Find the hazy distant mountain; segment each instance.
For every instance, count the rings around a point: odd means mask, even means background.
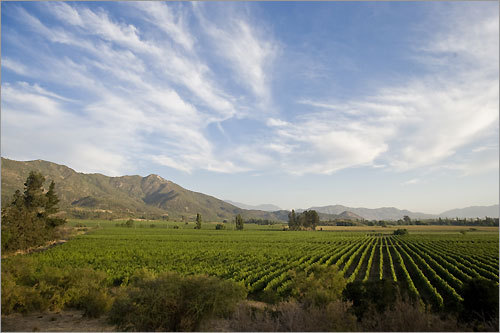
[[[167,215],[172,218],[193,218],[199,212],[204,220],[220,221],[224,219],[230,220],[237,214],[241,214],[243,218],[258,218],[274,220],[286,220],[286,215],[283,211],[274,213],[255,210],[244,210],[211,196],[185,189],[180,186],[157,175],[150,175],[146,177],[136,176],[108,177],[101,174],[89,174],[79,173],[66,166],[41,160],[22,162],[2,158],[2,207],[9,203],[14,192],[18,189],[23,189],[23,184],[30,171],[40,171],[47,180],[47,187],[50,180],[54,180],[56,184],[56,192],[60,200],[59,208],[70,216],[107,216],[113,217],[134,216],[158,216]]]
[[[339,217],[337,217],[338,219],[349,220],[363,220],[364,218],[356,214],[349,211],[345,211],[337,215]]]
[[[250,205],[229,200],[223,200],[226,202],[233,205],[234,206],[244,209],[253,210],[259,210],[271,212],[275,211],[282,210],[281,208],[275,205],[271,204]]]
[[[455,209],[449,210],[439,214],[440,217],[444,217],[455,218],[455,217],[462,218],[474,218],[478,217],[482,218],[486,216],[498,218],[499,216],[499,205],[483,206],[473,206],[459,209]]]
[[[330,206],[317,207],[313,207],[309,208],[325,214],[333,214],[338,215],[345,211],[353,213],[367,220],[395,220],[402,219],[406,215],[413,219],[419,219],[432,218],[436,216],[434,215],[421,213],[417,213],[406,210],[402,210],[392,207],[386,207],[373,209],[365,208],[354,208],[341,205],[328,205]]]

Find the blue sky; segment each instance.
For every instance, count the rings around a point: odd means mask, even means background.
[[[390,206],[431,213],[464,206],[496,204],[499,199],[499,22],[497,2],[249,2],[167,2],[39,2],[2,2],[2,156],[19,160],[43,159],[67,165],[80,172],[97,172],[112,176],[155,173],[188,189],[248,204],[272,203],[286,209],[335,204],[371,208]]]

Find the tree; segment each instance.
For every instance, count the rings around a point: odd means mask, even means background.
[[[310,229],[314,230],[319,223],[319,217],[318,213],[314,210],[305,211],[297,215],[295,213],[293,209],[289,216],[289,229],[292,230]]]
[[[410,225],[411,223],[411,218],[409,216],[405,215],[403,218],[403,222],[404,221],[406,225]]]
[[[244,222],[240,214],[238,214],[235,219],[236,230],[243,230],[244,226]]]
[[[289,229],[291,230],[295,230],[297,226],[297,223],[295,211],[292,209],[291,213],[288,214],[288,221]]]
[[[55,228],[60,225],[67,222],[63,219],[52,216],[59,211],[57,205],[59,201],[55,193],[55,183],[51,182],[48,192],[44,193],[43,185],[46,180],[41,173],[32,171],[27,178],[24,184],[25,188],[23,194],[18,189],[14,194],[12,202],[2,212],[2,249],[9,251],[28,248],[33,246],[37,246],[55,237]]]
[[[196,224],[195,229],[201,229],[201,225],[202,219],[201,214],[197,213],[196,220]]]

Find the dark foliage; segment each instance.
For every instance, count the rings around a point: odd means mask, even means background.
[[[408,235],[408,230],[406,229],[398,229],[394,231],[393,234],[396,235]]]
[[[379,314],[390,308],[392,308],[399,296],[400,295],[397,283],[393,281],[382,279],[384,280],[368,281],[364,282],[358,281],[352,282],[347,285],[343,292],[343,296],[344,300],[353,302],[352,309],[358,320],[362,320],[363,316],[370,308],[374,307]]]
[[[462,294],[464,299],[463,304],[463,310],[461,314],[461,319],[468,322],[487,322],[496,319],[496,324],[498,329],[499,305],[499,289],[498,284],[490,280],[479,278],[473,279],[464,284]]]
[[[2,210],[2,250],[7,251],[12,251],[26,249],[35,246],[41,245],[55,237],[55,228],[60,225],[65,224],[65,220],[54,216],[58,211],[58,204],[59,200],[55,193],[55,183],[52,181],[47,192],[44,192],[43,185],[46,179],[39,173],[31,171],[24,185],[24,192],[16,191],[9,206]]]
[[[240,214],[238,214],[235,219],[236,230],[243,230],[244,226],[244,222]]]
[[[292,210],[288,217],[289,217],[288,224],[290,230],[305,230],[310,229],[315,230],[316,226],[318,226],[319,222],[319,217],[318,213],[314,210],[305,211],[301,213],[297,214]]]

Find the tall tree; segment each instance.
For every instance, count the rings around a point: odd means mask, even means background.
[[[235,219],[236,230],[243,230],[244,226],[244,222],[240,214],[238,214]]]
[[[201,229],[201,227],[202,219],[201,214],[197,213],[196,220],[196,224],[195,229]]]
[[[288,215],[288,221],[289,229],[292,230],[296,230],[297,225],[296,214],[294,210],[292,208],[292,210]]]
[[[13,250],[24,249],[42,244],[46,241],[55,237],[54,231],[56,226],[63,224],[65,220],[53,216],[58,210],[57,205],[58,199],[55,193],[55,184],[52,182],[47,193],[44,193],[43,185],[45,178],[39,172],[30,172],[25,183],[25,188],[23,194],[18,190],[14,194],[11,204],[2,210],[2,249],[9,251]]]

